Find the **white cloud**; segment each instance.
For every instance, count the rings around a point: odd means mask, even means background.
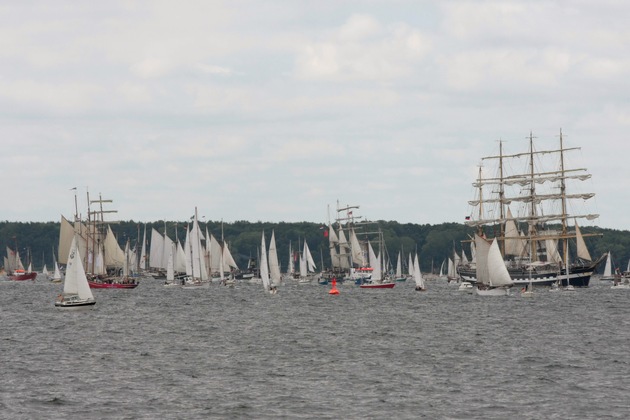
[[[390,80],[411,75],[415,67],[430,50],[430,40],[418,30],[404,23],[397,23],[384,26],[371,16],[356,15],[349,18],[346,23],[320,40],[308,43],[300,48],[295,66],[295,74],[297,78],[307,80],[349,81],[358,80]]]

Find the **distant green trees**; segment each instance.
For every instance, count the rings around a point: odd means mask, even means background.
[[[217,221],[200,222],[202,231],[206,229],[219,240],[223,237],[228,243],[233,256],[240,267],[245,267],[249,257],[257,257],[263,229],[268,242],[274,229],[281,264],[284,272],[289,261],[289,243],[294,251],[301,250],[305,239],[318,266],[330,267],[330,255],[328,250],[327,226],[311,222],[281,223],[239,221],[228,223]],[[408,253],[418,251],[423,271],[438,270],[441,263],[456,250],[461,255],[461,241],[470,238],[474,231],[466,225],[457,223],[444,223],[436,225],[404,223],[380,220],[374,222],[382,232],[390,259],[395,262],[398,251],[402,250],[405,262]],[[15,248],[16,244],[25,265],[31,260],[35,270],[41,270],[45,262],[51,268],[53,260],[52,252],[58,248],[59,222],[0,222],[0,253],[6,256],[6,247]],[[630,258],[630,231],[596,228],[582,228],[582,233],[603,235],[584,238],[593,256],[597,257],[611,250],[614,264],[624,270]],[[128,239],[131,245],[140,247],[145,224],[129,220],[111,225],[122,248]],[[146,224],[148,244],[153,227],[161,233],[166,229],[168,236],[184,241],[187,223],[179,221],[157,221]],[[465,251],[470,258],[469,248]]]

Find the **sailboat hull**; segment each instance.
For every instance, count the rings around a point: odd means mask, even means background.
[[[70,311],[89,310],[94,308],[95,304],[95,300],[87,300],[83,301],[77,300],[71,301],[55,301],[55,307],[61,310]]]
[[[501,287],[482,289],[480,289],[476,287],[474,287],[473,291],[475,295],[484,296],[506,296],[510,295],[509,288]]]

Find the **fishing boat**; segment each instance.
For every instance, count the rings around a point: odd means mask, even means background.
[[[477,281],[474,286],[473,293],[480,296],[504,296],[509,295],[509,289],[513,284],[510,275],[500,252],[497,239],[495,238],[490,242],[475,233],[475,244],[477,252],[476,271],[477,277]]]
[[[529,135],[529,150],[523,153],[503,154],[503,142],[499,142],[499,155],[482,157],[482,161],[488,160],[498,162],[497,174],[484,175],[481,165],[475,184],[477,197],[469,203],[473,208],[465,224],[477,228],[477,234],[497,237],[502,257],[515,286],[551,286],[557,283],[561,286],[588,287],[591,276],[600,262],[606,258],[606,254],[596,259],[591,258],[583,237],[595,235],[582,234],[577,219],[593,220],[599,216],[595,214],[572,214],[568,212],[573,203],[590,199],[595,194],[577,192],[577,184],[592,177],[582,168],[569,168],[565,166],[566,153],[580,148],[569,148],[564,146],[561,130],[558,149],[535,150],[533,136]],[[473,283],[477,281],[475,262],[458,265],[457,270],[463,280]],[[505,168],[518,165],[521,158],[527,158],[527,166],[510,174]],[[519,204],[519,211],[513,216],[509,206],[513,203]],[[560,164],[551,168],[551,157],[555,157],[553,164]],[[492,191],[484,196],[484,187]],[[575,186],[575,194],[568,191]]]
[[[93,296],[87,280],[86,274],[84,269],[76,239],[73,239],[70,248],[70,252],[67,260],[66,273],[64,283],[63,293],[58,296],[54,304],[58,309],[71,310],[92,309],[96,302]]]

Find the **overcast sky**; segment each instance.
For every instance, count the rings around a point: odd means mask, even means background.
[[[113,200],[118,220],[185,220],[197,207],[206,220],[293,221],[325,222],[336,203],[358,205],[366,218],[418,223],[462,222],[469,213],[480,157],[497,153],[500,138],[507,154],[527,150],[530,130],[539,149],[555,147],[562,128],[566,147],[581,147],[570,155],[571,162],[586,167],[593,176],[584,188],[598,194],[586,204],[601,217],[581,224],[629,230],[630,184],[630,24],[630,3],[621,1],[338,1],[0,1],[0,165],[4,181],[1,221],[55,221],[74,212],[74,186],[78,187],[80,212],[85,212],[85,193]]]

